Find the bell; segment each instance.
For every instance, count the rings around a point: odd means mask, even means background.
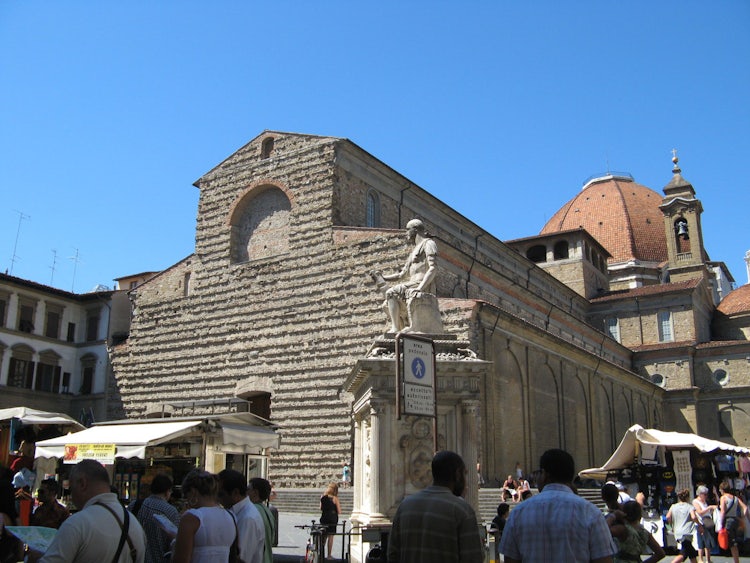
[[[677,236],[683,238],[683,240],[688,240],[689,238],[687,223],[682,221],[678,223],[677,228]]]

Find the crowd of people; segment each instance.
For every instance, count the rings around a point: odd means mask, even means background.
[[[45,553],[27,551],[25,560],[52,563],[80,561],[207,563],[217,561],[256,563],[272,563],[276,521],[267,505],[273,489],[266,479],[254,478],[248,482],[240,472],[228,469],[216,474],[194,468],[182,481],[181,492],[185,507],[181,511],[170,502],[174,484],[168,474],[156,474],[150,482],[150,495],[124,507],[111,485],[107,469],[95,460],[80,461],[69,474],[70,496],[77,510],[73,515],[59,502],[60,488],[56,479],[44,479],[37,491],[38,504],[30,517],[30,524],[59,529]],[[538,495],[523,496],[523,474],[518,481],[510,474],[502,490],[513,488],[511,497],[517,504],[500,503],[490,530],[496,537],[497,555],[502,554],[506,563],[521,561],[618,562],[641,561],[643,553],[650,553],[645,562],[654,563],[665,557],[664,549],[643,526],[644,494],[631,499],[613,483],[604,484],[601,494],[607,510],[606,514],[576,493],[574,459],[564,450],[552,449],[542,455],[537,479]],[[440,451],[432,459],[432,485],[402,500],[394,517],[388,547],[388,562],[419,563],[430,561],[483,563],[485,550],[475,512],[465,500],[467,467],[455,452]],[[709,562],[716,543],[716,529],[725,529],[730,554],[737,562],[747,507],[727,483],[721,483],[717,500],[707,486],[698,485],[694,499],[688,489],[681,490],[666,516],[680,551],[673,561]],[[3,470],[0,485],[1,563],[25,556],[12,544],[4,527],[16,523],[18,498],[8,470]],[[320,499],[321,523],[327,527],[327,555],[331,557],[333,537],[341,510],[337,483],[331,483]],[[692,546],[697,535],[698,551]]]
[[[711,491],[706,485],[698,484],[694,498],[688,488],[677,491],[677,502],[671,505],[665,517],[677,544],[678,554],[671,563],[679,563],[686,560],[699,563],[708,563],[719,546],[716,535],[724,528],[727,540],[726,547],[735,562],[739,562],[739,547],[744,537],[743,522],[748,509],[743,500],[733,494],[731,484],[724,482],[719,485],[719,491]],[[646,561],[656,561],[664,556],[663,550],[642,527],[642,513],[646,500],[644,493],[639,492],[634,500],[623,498],[615,483],[607,483],[602,488],[601,494],[608,510],[606,518],[612,534],[622,551],[624,541],[628,544],[633,543],[632,536],[637,534],[643,537],[638,544],[642,554],[647,546],[654,554]],[[623,525],[629,527],[628,536],[624,536]],[[696,550],[693,539],[697,544]]]
[[[0,563],[22,560],[57,563],[78,561],[156,563],[171,561],[178,563],[212,563],[218,561],[253,563],[272,563],[276,522],[268,506],[272,485],[263,478],[253,478],[248,483],[241,473],[227,468],[217,475],[197,469],[190,471],[182,482],[181,491],[185,506],[183,511],[170,502],[173,488],[172,478],[165,474],[156,474],[150,484],[150,495],[124,506],[114,491],[106,468],[95,460],[83,460],[73,467],[68,478],[71,499],[77,510],[73,515],[59,500],[59,483],[54,479],[45,479],[37,491],[38,504],[30,516],[30,524],[59,529],[45,553],[29,550],[24,554],[22,545],[5,530],[5,526],[18,524],[18,502],[8,470],[4,470],[0,484],[0,538]]]

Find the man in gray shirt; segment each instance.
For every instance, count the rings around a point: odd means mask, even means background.
[[[395,515],[388,546],[388,561],[395,563],[433,563],[437,561],[444,563],[483,563],[484,551],[474,510],[462,497],[466,487],[466,465],[458,454],[448,451],[440,451],[433,457],[432,464],[433,484],[401,501]]]

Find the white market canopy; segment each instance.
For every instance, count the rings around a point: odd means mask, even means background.
[[[609,472],[628,467],[637,461],[641,445],[666,447],[676,449],[696,448],[703,453],[718,452],[725,452],[750,454],[750,449],[702,437],[695,434],[663,431],[655,429],[645,429],[641,426],[636,424],[629,428],[617,449],[603,466],[580,471],[578,476],[592,478],[605,478]]]
[[[146,459],[146,447],[155,446],[186,435],[195,431],[207,432],[216,429],[221,431],[221,443],[228,448],[244,452],[249,452],[259,448],[279,447],[280,437],[272,427],[258,426],[256,420],[262,420],[248,413],[236,413],[228,415],[215,415],[203,417],[188,417],[180,420],[170,419],[150,419],[143,421],[116,421],[109,423],[102,423],[77,433],[37,442],[36,447],[36,457],[64,457],[65,445],[96,444],[101,445],[114,444],[117,450],[116,457]]]
[[[14,407],[0,410],[0,421],[12,419],[14,418],[20,420],[23,424],[30,425],[47,425],[45,424],[58,425],[73,426],[77,429],[83,429],[86,427],[70,416],[60,413],[50,412],[33,409],[26,407]]]

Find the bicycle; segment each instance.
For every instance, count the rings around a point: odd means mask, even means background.
[[[332,559],[335,561],[346,562],[350,562],[350,550],[351,532],[346,532],[346,520],[338,521],[337,528],[341,525],[341,532],[337,531],[333,533],[328,532],[328,526],[319,523],[313,520],[310,525],[296,525],[295,527],[300,529],[309,530],[310,536],[307,543],[305,555],[303,559],[304,563],[323,563],[326,561],[325,552],[326,542],[325,540],[328,535],[340,535],[343,539],[341,549],[342,547],[341,559]]]
[[[325,559],[325,543],[323,540],[326,526],[320,524],[313,520],[310,525],[298,525],[294,527],[310,531],[310,537],[307,544],[304,560],[305,563],[324,563]]]

